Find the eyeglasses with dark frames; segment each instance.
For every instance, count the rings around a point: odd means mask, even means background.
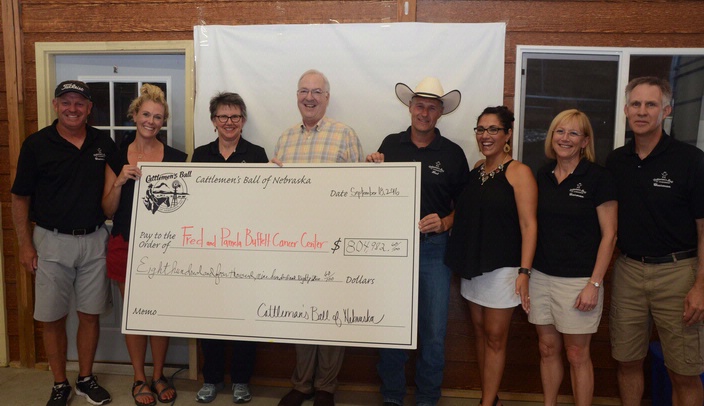
[[[238,123],[242,120],[243,116],[241,115],[234,115],[230,116],[224,115],[216,115],[215,117],[221,124],[225,124],[230,120],[234,123]]]
[[[492,126],[487,128],[481,127],[476,127],[473,129],[475,133],[475,134],[480,136],[484,134],[484,132],[488,132],[491,135],[496,135],[501,130],[506,131],[506,128]]]

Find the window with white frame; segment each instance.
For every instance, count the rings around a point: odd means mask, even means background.
[[[515,156],[535,170],[546,161],[543,146],[547,130],[554,116],[566,109],[577,108],[588,115],[595,132],[595,142],[597,161],[603,163],[611,150],[628,140],[629,134],[623,110],[625,102],[624,88],[630,79],[641,76],[656,76],[670,80],[673,90],[673,114],[664,121],[665,131],[676,138],[704,149],[704,49],[585,48],[579,47],[529,47],[519,46],[517,54],[516,93]]]

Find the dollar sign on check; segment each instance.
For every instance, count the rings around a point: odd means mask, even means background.
[[[341,238],[338,238],[334,243],[334,247],[331,248],[332,253],[334,254],[340,247],[339,245],[341,241]]]

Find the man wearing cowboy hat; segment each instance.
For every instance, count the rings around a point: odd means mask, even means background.
[[[411,126],[403,132],[389,135],[384,139],[378,151],[367,156],[366,162],[421,162],[421,219],[418,225],[420,236],[418,326],[419,350],[416,361],[416,402],[418,406],[434,405],[439,401],[444,367],[444,345],[447,323],[451,270],[445,266],[443,261],[448,234],[454,221],[453,203],[463,189],[469,177],[469,168],[466,157],[460,146],[442,136],[436,125],[439,118],[454,111],[459,106],[461,95],[457,89],[445,94],[438,78],[427,77],[412,91],[406,84],[398,83],[395,88],[396,94],[400,101],[408,106],[411,117]],[[405,366],[408,356],[404,350],[392,349],[381,349],[377,369],[382,381],[381,392],[386,406],[402,405],[406,393]]]

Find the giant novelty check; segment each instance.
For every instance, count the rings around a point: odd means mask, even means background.
[[[244,165],[206,164],[141,163],[142,176],[135,188],[122,333],[188,337],[372,347],[415,348],[417,319],[420,171],[420,163],[348,164],[288,164],[281,168],[269,163]]]

